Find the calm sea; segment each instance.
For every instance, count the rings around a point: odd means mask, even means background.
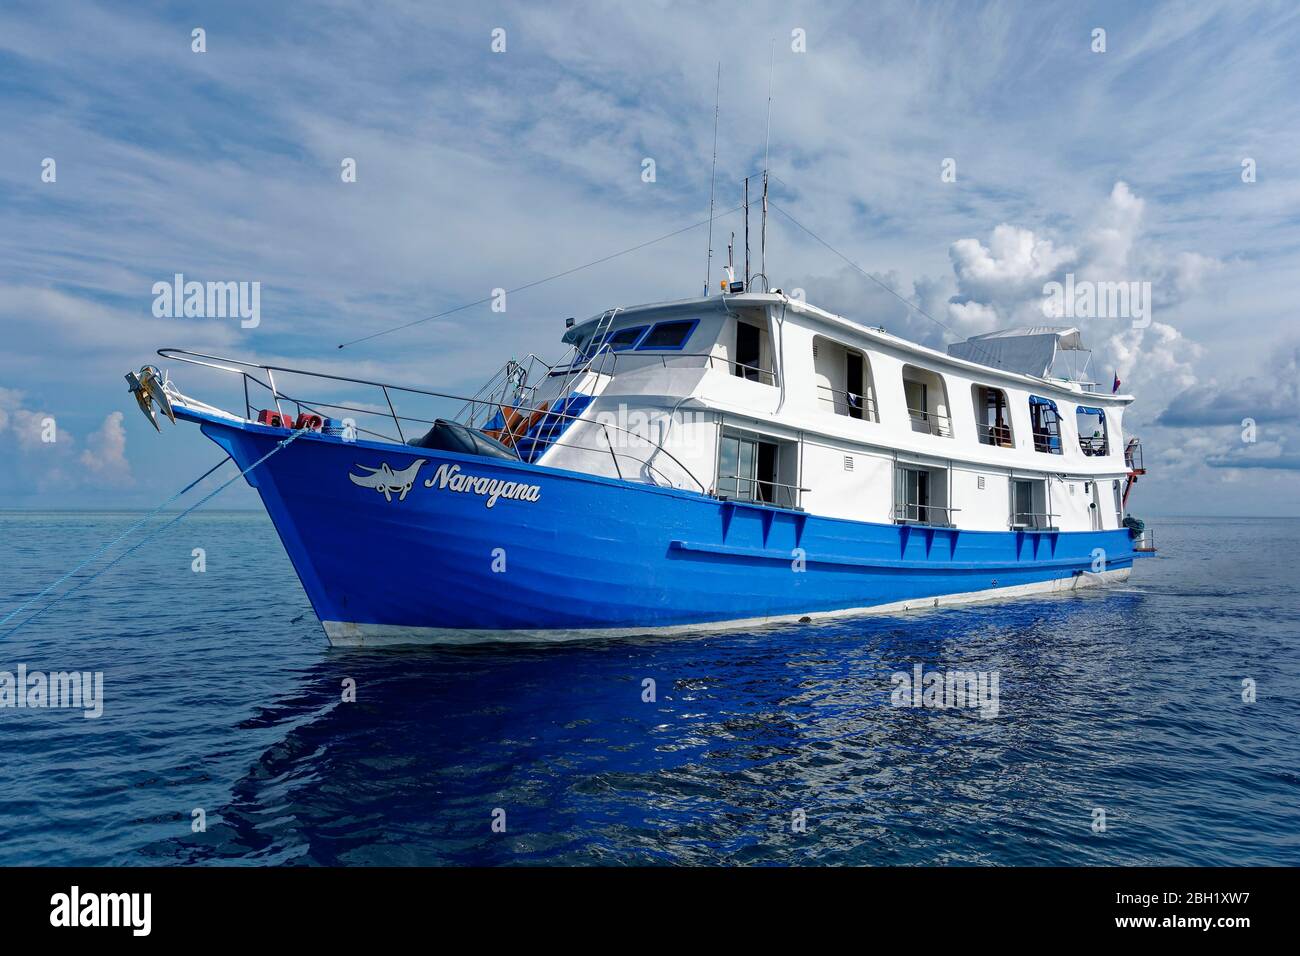
[[[1294,561],[1300,550],[1300,520],[1163,519],[1153,522],[1163,556],[1140,563],[1129,585],[1110,591],[744,633],[525,649],[348,651],[329,648],[269,521],[259,513],[197,513],[0,644],[0,670],[103,672],[103,714],[96,720],[69,709],[0,709],[0,864],[1282,864],[1300,864],[1300,605]],[[138,519],[130,514],[0,513],[0,617]],[[998,712],[892,706],[892,674],[973,670],[998,676]],[[206,571],[192,571],[194,548],[204,548]],[[1256,700],[1243,702],[1243,680],[1254,681]],[[341,699],[354,681],[356,702]]]

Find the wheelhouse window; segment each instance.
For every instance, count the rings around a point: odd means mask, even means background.
[[[674,320],[655,324],[644,336],[636,346],[636,350],[680,350],[684,347],[698,323],[698,320]]]
[[[797,448],[796,443],[724,427],[719,443],[717,479],[715,486],[716,494],[723,499],[758,502],[789,508],[799,508],[799,489],[795,485],[793,478],[797,463]]]
[[[1035,451],[1059,455],[1063,453],[1060,428],[1060,419],[1056,404],[1052,400],[1030,395],[1029,406],[1032,433]]]
[[[818,399],[823,409],[847,417],[874,422],[879,420],[869,360],[864,353],[818,335],[813,342],[814,373]]]
[[[1109,454],[1106,419],[1104,409],[1080,406],[1076,410],[1076,418],[1080,447],[1086,456],[1105,456]]]
[[[608,339],[609,348],[613,351],[623,351],[633,348],[647,330],[648,326],[642,325],[616,330]]]
[[[1010,483],[1010,527],[1014,529],[1023,529],[1046,530],[1052,528],[1052,517],[1049,506],[1046,479],[1033,479],[1013,478]]]
[[[900,463],[895,467],[894,516],[896,522],[944,526],[951,526],[951,509],[948,505],[948,472],[947,468],[916,465],[905,465]]]
[[[1007,395],[1002,389],[978,385],[972,385],[972,393],[978,438],[982,444],[1006,448],[1014,447]]]
[[[905,398],[913,431],[951,438],[953,434],[951,420],[948,410],[948,399],[944,378],[937,373],[911,365],[904,365],[902,372]]]
[[[764,323],[738,316],[734,321],[735,333],[735,346],[732,356],[731,369],[734,376],[771,385],[776,383],[773,368],[773,358],[769,334]]]

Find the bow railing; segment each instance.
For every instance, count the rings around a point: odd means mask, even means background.
[[[576,423],[583,417],[531,400],[536,387],[523,384],[520,396],[500,392],[511,387],[506,368],[473,396],[468,396],[286,366],[255,363],[176,348],[158,349],[160,357],[242,376],[245,421],[253,421],[251,385],[265,389],[283,419],[285,405],[323,417],[340,418],[336,413],[345,412],[364,417],[365,424],[353,420],[354,431],[381,441],[406,445],[409,439],[403,424],[431,426],[440,418],[476,427],[477,410],[486,407],[501,412]],[[663,444],[617,423],[587,418],[588,432],[603,436],[603,445],[583,444],[571,438],[567,427],[557,435],[532,435],[533,445],[558,446],[610,455],[617,475],[625,478],[623,462],[632,461],[673,488],[679,485],[655,462],[661,456],[671,462],[701,494],[709,493],[703,483]],[[369,389],[378,401],[326,400],[287,390],[286,376],[323,381],[340,390]],[[459,411],[445,415],[400,413],[397,402],[459,403]],[[390,422],[397,435],[382,430],[377,422]],[[517,445],[508,445],[520,461],[525,460]],[[645,448],[639,455],[628,452],[639,445]],[[618,442],[611,439],[610,432],[618,433]],[[515,405],[514,398],[528,399]]]

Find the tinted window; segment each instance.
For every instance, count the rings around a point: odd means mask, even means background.
[[[637,347],[638,350],[651,349],[679,349],[685,344],[696,324],[696,320],[679,320],[681,321],[662,322],[655,325]]]
[[[648,326],[637,326],[639,327],[625,328],[613,333],[608,340],[610,348],[615,351],[625,350],[632,347]]]

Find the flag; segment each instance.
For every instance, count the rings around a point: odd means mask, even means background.
[[[1112,393],[1117,393],[1121,385],[1121,381],[1119,378],[1117,373],[1115,373],[1114,376],[1112,389]]]

